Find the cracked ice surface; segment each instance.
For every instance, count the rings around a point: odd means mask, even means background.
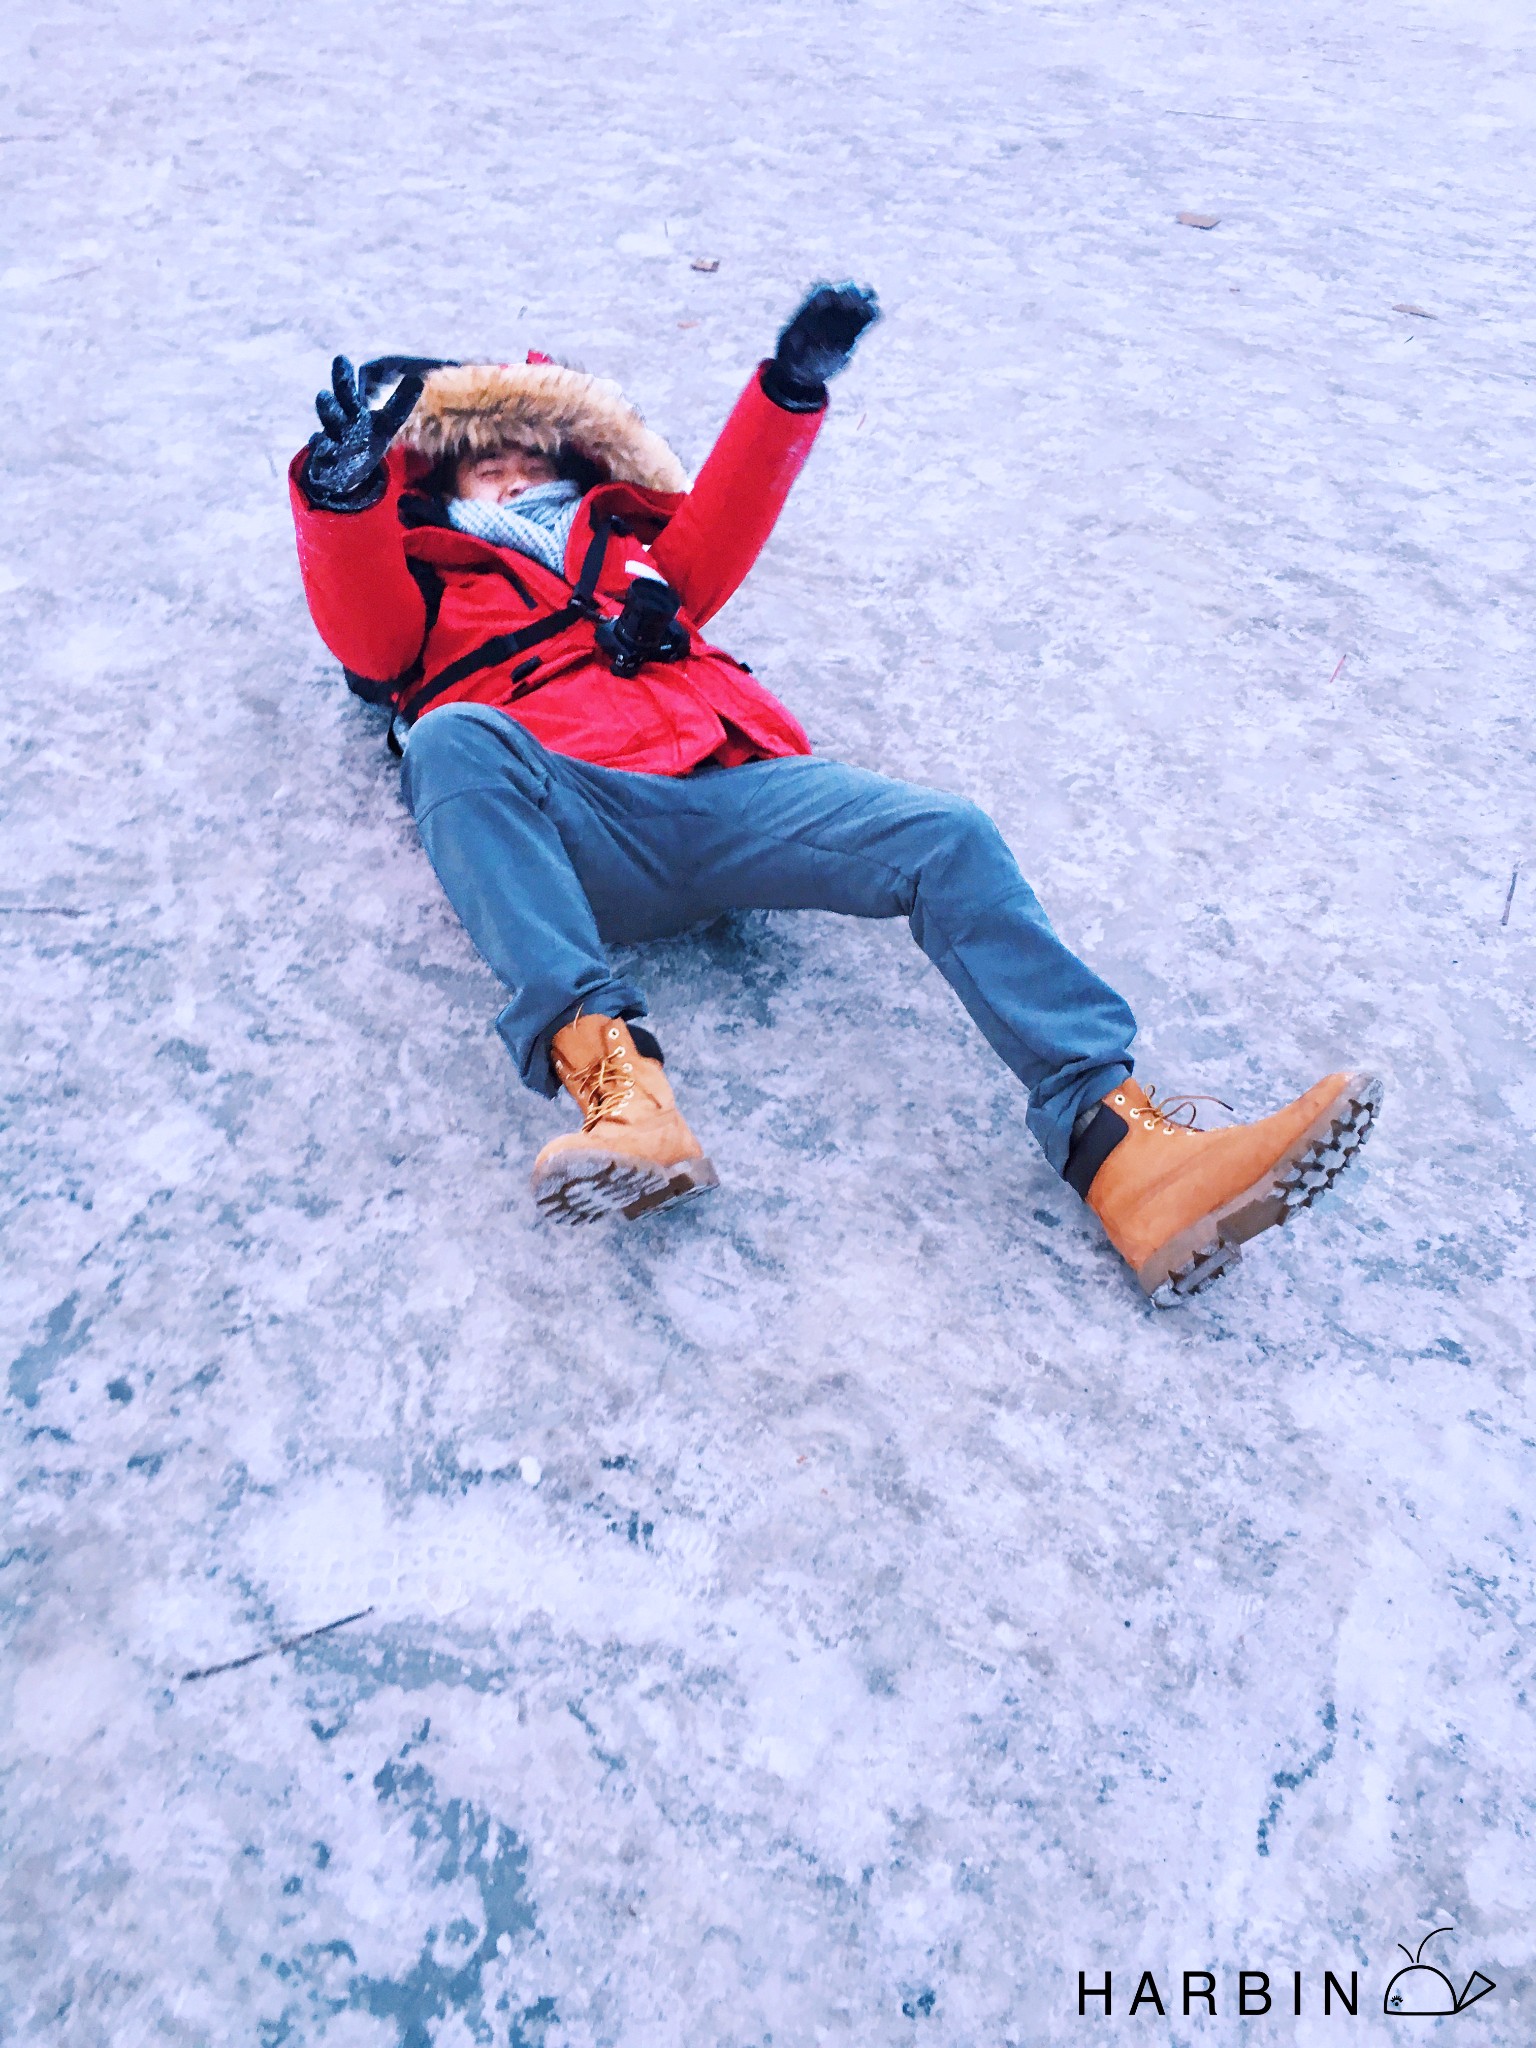
[[[1315,2002],[1322,1969],[1362,1972],[1361,2038],[1377,2038],[1394,1945],[1450,1921],[1442,1962],[1498,1980],[1458,2040],[1532,2038],[1530,992],[1536,914],[1531,828],[1532,51],[1523,7],[1337,0],[723,6],[21,5],[4,22],[7,814],[0,928],[7,970],[7,1941],[0,2033],[23,2042],[428,2044],[1043,2043],[1077,2039],[1076,1971],[1115,1971],[1117,2025],[1139,1970],[1218,1969],[1224,2030],[1238,1966],[1307,1975],[1297,2042],[1334,2039]],[[554,1237],[529,1215],[525,1164],[562,1115],[519,1090],[489,1025],[498,995],[436,894],[370,714],[350,702],[302,612],[281,477],[333,350],[555,351],[616,375],[693,462],[803,282],[852,272],[886,300],[775,542],[721,629],[835,753],[969,792],[994,810],[1062,928],[1136,1003],[1143,1076],[1266,1109],[1344,1057],[1388,1074],[1387,1116],[1353,1185],[1180,1316],[1156,1317],[1026,1141],[1017,1093],[901,929],[753,918],[638,955],[676,1081],[726,1183],[707,1206],[630,1231]],[[365,1619],[242,1670],[180,1678],[368,1606]]]

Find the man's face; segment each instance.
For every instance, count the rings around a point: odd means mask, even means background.
[[[543,455],[528,449],[510,448],[490,455],[463,458],[458,464],[455,475],[455,491],[458,498],[496,504],[508,504],[527,489],[556,480],[558,472],[553,462]]]

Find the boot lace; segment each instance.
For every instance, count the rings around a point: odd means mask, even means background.
[[[568,1085],[584,1106],[582,1130],[587,1134],[599,1123],[617,1115],[631,1100],[636,1090],[633,1069],[624,1049],[617,1048],[605,1053],[595,1062],[571,1076]]]
[[[1213,1103],[1231,1115],[1235,1114],[1232,1106],[1211,1095],[1183,1093],[1165,1096],[1158,1101],[1156,1088],[1148,1087],[1146,1093],[1150,1114],[1148,1121],[1155,1125],[1164,1125],[1183,1130],[1196,1130],[1204,1128],[1198,1124],[1196,1104]]]

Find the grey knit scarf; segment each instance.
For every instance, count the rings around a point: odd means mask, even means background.
[[[478,500],[452,499],[447,504],[448,519],[455,528],[497,545],[519,551],[557,574],[562,574],[566,547],[583,493],[574,481],[557,480],[525,490],[509,504],[500,505]]]

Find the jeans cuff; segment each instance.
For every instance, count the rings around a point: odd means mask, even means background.
[[[648,1014],[644,996],[630,984],[613,983],[590,992],[566,1005],[529,1042],[522,1039],[527,1022],[516,1014],[517,1006],[509,1003],[496,1018],[496,1029],[512,1056],[524,1085],[547,1098],[557,1097],[561,1088],[550,1067],[550,1050],[553,1037],[581,1013],[596,1013],[628,1021]]]

